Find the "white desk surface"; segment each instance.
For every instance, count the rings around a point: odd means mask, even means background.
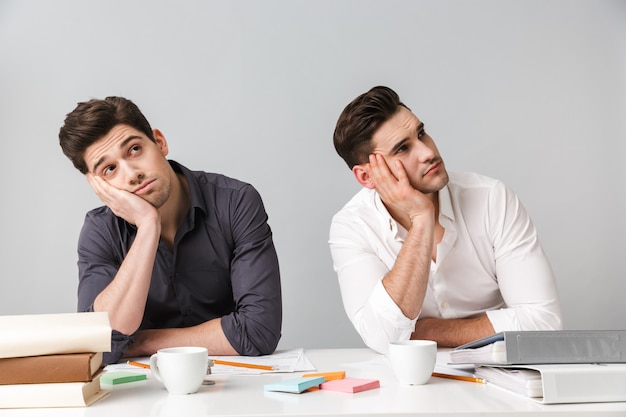
[[[115,417],[222,416],[409,416],[432,416],[443,417],[456,415],[497,417],[515,415],[542,414],[565,417],[626,416],[626,402],[543,405],[491,385],[432,377],[425,386],[399,386],[384,357],[368,349],[315,349],[304,351],[319,372],[345,370],[347,377],[380,379],[380,388],[353,394],[320,390],[299,394],[264,392],[264,384],[284,379],[299,377],[302,373],[251,375],[212,375],[215,385],[201,387],[199,393],[182,396],[169,395],[162,385],[150,376],[147,381],[125,384],[112,391],[110,395],[88,407],[78,408],[0,410],[0,417],[11,416]]]

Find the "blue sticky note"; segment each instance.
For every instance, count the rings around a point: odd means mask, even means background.
[[[300,393],[312,387],[318,386],[326,380],[322,375],[318,377],[312,377],[298,378],[280,381],[275,383],[267,384],[263,387],[265,391],[276,391],[294,393]]]

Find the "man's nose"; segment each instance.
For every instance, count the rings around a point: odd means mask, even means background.
[[[144,175],[140,168],[133,164],[127,163],[122,163],[121,166],[124,174],[125,182],[132,185],[140,182]]]
[[[416,142],[418,143],[416,147],[418,155],[419,160],[422,162],[426,162],[432,160],[436,155],[433,149],[425,143],[420,141]]]

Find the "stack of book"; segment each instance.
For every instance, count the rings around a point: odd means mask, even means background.
[[[111,350],[111,329],[107,313],[68,313],[12,316],[0,316],[0,399],[0,408],[74,407],[87,406],[107,395],[108,391],[101,389],[99,380],[101,375],[103,353]]]
[[[451,364],[475,364],[475,377],[482,378],[493,384],[546,404],[559,403],[602,402],[626,401],[626,331],[512,331],[499,333],[458,347],[449,352]]]

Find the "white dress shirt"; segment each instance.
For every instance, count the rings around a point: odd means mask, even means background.
[[[470,317],[485,312],[496,332],[508,330],[549,330],[562,328],[560,305],[553,271],[542,249],[533,223],[516,195],[500,181],[472,173],[450,173],[450,182],[439,193],[439,221],[445,230],[442,240],[437,247],[437,260],[431,262],[427,292],[419,316],[412,320],[404,315],[388,294],[382,284],[382,279],[392,268],[408,232],[391,217],[376,191],[364,188],[353,197],[332,219],[329,243],[346,313],[367,346],[381,353],[387,353],[389,341],[408,340],[419,317],[432,317],[449,319]]]

